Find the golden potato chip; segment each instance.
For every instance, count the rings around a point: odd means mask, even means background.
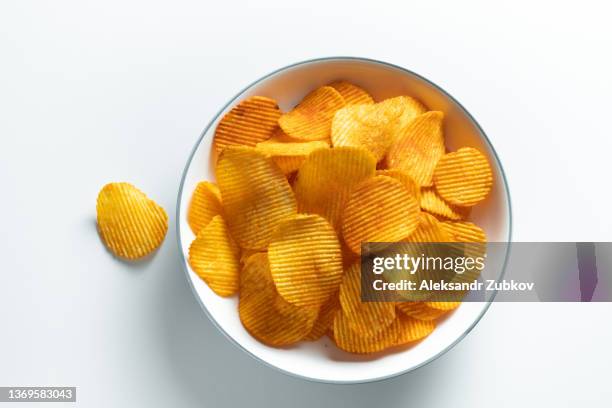
[[[242,323],[250,334],[263,343],[276,347],[289,345],[301,340],[310,333],[318,314],[318,308],[299,307],[285,301],[277,292],[270,272],[267,253],[252,254],[249,258],[240,275],[239,314]]]
[[[273,99],[261,96],[253,96],[242,101],[228,112],[220,121],[215,132],[214,143],[215,149],[218,153],[229,146],[241,145],[254,147],[257,143],[268,139],[276,128],[278,120],[281,115],[277,102]]]
[[[340,311],[335,316],[333,326],[333,340],[339,348],[348,352],[353,353],[364,354],[378,352],[384,350],[397,344],[400,333],[400,323],[399,319],[395,319],[390,325],[374,334],[369,336],[353,330],[350,323],[351,321],[344,312]]]
[[[420,203],[421,188],[412,178],[402,171],[395,169],[382,169],[376,171],[376,175],[383,175],[391,177],[396,179],[400,181],[408,191],[412,195],[413,195],[418,203]]]
[[[285,175],[291,173],[297,170],[308,155],[313,151],[322,148],[326,148],[330,146],[324,141],[298,142],[285,142],[279,141],[272,139],[257,144],[256,150],[263,153],[267,156],[271,157]]]
[[[189,248],[189,263],[196,274],[207,283],[210,288],[219,296],[226,297],[235,294],[239,288],[240,250],[230,235],[229,230],[222,216],[218,215],[212,219],[208,225],[201,230]]]
[[[461,249],[464,255],[470,258],[475,259],[486,256],[486,234],[480,227],[470,222],[452,222],[446,221],[441,223],[441,227],[456,241],[460,243],[465,243]],[[455,276],[453,281],[469,283],[474,282],[480,275],[480,270],[476,269],[471,269]],[[450,299],[446,295],[444,299]]]
[[[297,206],[293,192],[287,180],[276,164],[272,160],[253,148],[245,147],[228,147],[222,153],[219,158],[216,169],[217,179],[228,224],[234,238],[241,247],[251,249],[265,249],[269,242],[273,231],[279,225],[281,221],[296,214]]]
[[[344,98],[333,88],[329,86],[323,86],[310,93],[291,111],[282,115],[278,120],[278,123],[284,132],[292,138],[303,140],[324,140],[330,137],[332,119],[337,110],[345,106]]]
[[[294,187],[299,212],[319,214],[327,219],[335,228],[339,227],[343,209],[353,187],[358,183],[375,174],[376,160],[366,149],[350,147],[329,149],[320,149],[313,152],[308,156],[299,169]]]
[[[371,337],[391,325],[396,318],[394,302],[374,301],[370,301],[366,302],[362,301],[361,280],[361,265],[359,260],[346,270],[340,286],[339,298],[341,307],[346,319],[346,321],[353,331],[365,337]]]
[[[409,97],[400,96],[383,101],[373,105],[351,105],[339,110],[336,114],[332,123],[331,138],[333,146],[342,146],[363,147],[370,151],[378,162],[383,158],[396,137],[398,126],[411,120],[424,108],[419,102]]]
[[[478,226],[471,222],[459,222],[443,221],[440,225],[455,241],[473,243],[483,243],[487,241],[485,232]]]
[[[421,186],[431,186],[433,182],[433,174],[437,163],[445,152],[445,145],[442,130],[443,113],[438,111],[431,111],[422,114],[410,121],[406,127],[399,130],[398,136],[390,147],[386,155],[387,168],[402,170]]]
[[[406,315],[423,321],[431,321],[437,319],[448,312],[457,308],[461,302],[397,302],[397,308]]]
[[[465,147],[453,152],[449,153],[443,156],[439,161],[435,169],[434,176],[434,181],[437,192],[443,199],[452,204],[466,206],[472,206],[485,199],[492,187],[493,181],[493,175],[487,159],[481,152],[476,149],[469,147]]]
[[[163,241],[168,228],[168,217],[164,209],[157,204],[134,186],[128,183],[109,183],[103,187],[98,196],[96,208],[98,229],[103,241],[111,252],[119,257],[132,260],[146,256],[159,247]]]
[[[451,220],[463,220],[467,218],[471,211],[471,207],[463,207],[450,204],[443,200],[438,194],[434,188],[421,188],[421,194],[420,205],[421,209],[427,212],[440,217]]]
[[[435,329],[435,324],[432,320],[428,321],[413,318],[408,315],[402,314],[398,314],[399,332],[396,344],[399,345],[403,345],[421,340],[431,334]]]
[[[319,339],[328,332],[333,325],[333,323],[336,313],[338,313],[340,309],[340,305],[337,292],[330,297],[326,303],[322,305],[319,311],[319,314],[309,334],[303,338],[307,341],[315,341]]]
[[[221,202],[221,196],[218,187],[211,182],[203,181],[198,184],[193,194],[188,208],[187,217],[188,224],[195,235],[211,221],[214,216],[223,214],[223,208]]]
[[[245,249],[241,251],[240,261],[241,265],[244,265],[252,255],[253,255],[264,252],[265,251],[249,249]]]
[[[337,81],[328,85],[337,90],[344,99],[347,105],[369,104],[373,104],[375,102],[370,95],[366,91],[359,87],[346,81]]]
[[[410,235],[417,227],[419,223],[419,206],[414,197],[408,192],[400,181],[390,177],[379,175],[365,180],[354,188],[347,203],[344,213],[342,225],[342,233],[347,246],[357,254],[363,242],[396,242]]]
[[[451,235],[442,227],[442,223],[433,216],[427,213],[420,213],[419,225],[413,233],[404,239],[405,242],[424,243],[446,243],[454,241]]]
[[[298,306],[320,306],[328,300],[331,295],[337,291],[341,281],[343,272],[341,247],[335,231],[323,217],[316,215],[301,215],[282,221],[272,235],[268,251],[271,274],[279,294],[287,301]]]

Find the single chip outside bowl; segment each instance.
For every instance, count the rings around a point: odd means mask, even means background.
[[[444,133],[448,151],[455,151],[464,146],[476,148],[486,156],[493,171],[493,187],[486,200],[474,207],[469,219],[485,231],[490,242],[510,241],[511,213],[507,186],[500,163],[488,139],[475,121],[460,104],[441,89],[427,80],[405,69],[385,63],[361,58],[338,57],[313,60],[286,67],[267,75],[246,88],[228,102],[203,133],[187,163],[179,192],[176,217],[179,248],[188,280],[204,311],[218,328],[238,347],[259,361],[284,373],[309,380],[331,383],[358,383],[376,381],[410,371],[427,363],[446,352],[470,331],[488,308],[488,303],[463,303],[440,322],[432,333],[423,340],[364,358],[339,350],[327,336],[313,342],[301,342],[295,346],[279,349],[263,344],[251,336],[241,323],[237,311],[238,297],[220,298],[194,272],[186,262],[189,246],[195,237],[187,222],[187,208],[197,183],[202,180],[215,181],[213,169],[212,140],[217,125],[225,113],[240,101],[255,95],[267,96],[277,101],[282,112],[289,112],[308,92],[342,79],[357,85],[378,101],[401,95],[408,95],[422,102],[428,109],[444,112]],[[207,339],[202,339],[203,348]]]

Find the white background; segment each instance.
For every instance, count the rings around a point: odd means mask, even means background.
[[[278,374],[241,353],[218,333],[200,309],[179,266],[174,217],[178,184],[186,159],[202,129],[229,98],[253,80],[279,67],[311,57],[349,55],[376,58],[407,67],[431,79],[456,97],[479,121],[497,149],[508,176],[514,208],[514,240],[612,240],[610,111],[612,90],[612,41],[611,10],[606,2],[462,1],[437,2],[331,1],[228,2],[184,1],[54,1],[4,0],[0,5],[0,354],[0,385],[62,385],[78,387],[78,407],[304,406],[461,407],[571,406],[581,401],[599,407],[610,406],[609,368],[612,364],[611,304],[494,304],[474,331],[450,352],[424,368],[389,381],[355,386],[338,386],[310,383]],[[108,181],[132,181],[168,210],[171,226],[163,246],[152,260],[132,266],[115,259],[103,248],[95,229],[95,201],[98,190]]]

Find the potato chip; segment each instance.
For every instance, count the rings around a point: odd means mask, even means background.
[[[483,243],[487,241],[485,232],[478,226],[471,222],[458,222],[444,221],[440,225],[455,241],[471,243]]]
[[[188,224],[195,235],[211,221],[214,216],[223,214],[223,208],[221,202],[221,196],[218,187],[211,182],[203,181],[198,184],[193,194],[188,208],[187,217]]]
[[[260,253],[264,252],[260,250],[247,249],[245,249],[241,251],[240,261],[241,265],[247,264],[246,263],[251,256]]]
[[[424,321],[431,321],[439,318],[448,312],[457,308],[461,302],[400,302],[396,304],[399,311],[410,317]]]
[[[420,186],[412,178],[402,171],[395,169],[382,169],[376,171],[376,175],[383,175],[391,177],[396,179],[400,181],[408,191],[412,195],[413,195],[418,203],[420,203],[420,199],[421,191]]]
[[[258,152],[253,148],[245,147],[227,147],[220,156],[216,168],[217,179],[228,224],[234,238],[242,248],[255,249],[265,249],[269,242],[273,231],[279,225],[281,221],[296,214],[297,206],[293,192],[287,180],[276,164],[262,153]]]
[[[464,147],[454,152],[448,153],[442,157],[435,168],[434,179],[436,190],[443,199],[452,204],[466,206],[472,206],[485,199],[492,187],[493,181],[492,171],[487,159],[481,152],[476,149],[469,147]]]
[[[419,206],[415,199],[405,188],[401,182],[393,178],[381,175],[366,179],[354,188],[347,203],[344,213],[342,225],[342,233],[347,246],[357,254],[363,242],[396,242],[408,236],[415,231],[419,223]]]
[[[334,293],[325,304],[322,305],[319,311],[319,314],[309,334],[303,338],[307,341],[315,341],[319,339],[328,332],[333,325],[333,323],[336,313],[338,313],[340,309],[340,305],[338,295],[338,293]]]
[[[316,215],[301,215],[282,221],[273,234],[268,249],[268,253],[271,273],[278,292],[288,302],[302,307],[307,306],[320,306],[328,300],[331,295],[337,291],[341,281],[343,272],[341,247],[334,229],[323,217]]]
[[[331,125],[335,112],[345,106],[344,98],[333,88],[329,86],[323,86],[310,93],[291,111],[282,115],[278,120],[278,123],[284,132],[292,138],[309,141],[316,140],[324,140],[330,138]]]
[[[366,91],[359,87],[346,81],[337,81],[328,85],[337,90],[344,99],[347,105],[372,104],[375,102],[370,95]]]
[[[387,168],[402,170],[421,186],[431,186],[433,182],[433,174],[437,163],[445,152],[444,137],[442,131],[443,112],[433,111],[421,114],[408,123],[406,127],[400,130],[397,138],[390,147],[386,155]]]
[[[363,147],[370,151],[378,162],[382,159],[395,139],[399,124],[407,123],[425,108],[417,101],[409,97],[395,97],[373,105],[351,105],[339,110],[336,114],[332,123],[331,140],[334,147],[341,146]]]
[[[421,213],[418,227],[413,233],[404,239],[405,242],[426,243],[444,243],[453,242],[452,236],[442,227],[442,223],[433,216],[427,213]]]
[[[471,211],[471,207],[463,207],[450,204],[443,200],[438,194],[434,188],[421,188],[421,194],[420,205],[421,209],[436,216],[451,220],[463,220],[467,218]]]
[[[333,326],[333,339],[337,346],[341,349],[351,353],[364,354],[378,352],[384,350],[389,347],[396,345],[400,334],[400,323],[399,319],[395,319],[389,326],[371,336],[365,335],[352,329],[349,317],[342,311],[335,315]]]
[[[228,112],[220,121],[215,133],[214,142],[215,150],[219,153],[228,146],[234,146],[241,145],[254,147],[257,143],[265,140],[269,138],[277,127],[277,122],[281,115],[277,102],[273,99],[261,96],[253,96],[242,101]]]
[[[362,301],[361,278],[361,266],[360,262],[355,262],[352,266],[347,269],[342,280],[339,293],[340,305],[349,325],[353,331],[365,337],[371,337],[391,325],[396,318],[394,302],[374,301],[370,301],[366,302]]]
[[[218,215],[212,219],[208,225],[201,230],[189,248],[189,263],[196,274],[207,283],[210,288],[219,296],[226,297],[235,294],[239,288],[240,250],[230,235],[229,230],[222,216]]]
[[[464,255],[470,258],[475,259],[486,256],[486,234],[482,229],[473,223],[469,222],[453,222],[445,221],[440,224],[443,229],[456,241],[461,243],[465,243],[461,249]],[[455,276],[452,281],[470,283],[478,279],[481,271],[478,269],[471,269]],[[450,299],[446,295],[444,299]]]
[[[398,314],[399,332],[396,344],[399,345],[403,345],[424,339],[435,330],[435,324],[432,320],[428,321],[413,318],[408,315],[402,314]]]
[[[299,169],[294,187],[295,193],[298,203],[299,212],[318,214],[325,218],[338,230],[343,209],[350,194],[351,189],[358,183],[375,174],[376,160],[366,149],[350,147],[342,147],[330,149],[320,149],[313,152],[309,155]]]
[[[330,146],[324,141],[298,142],[287,142],[279,141],[272,139],[257,144],[256,150],[263,153],[267,156],[271,157],[285,175],[297,170],[308,155],[313,151],[322,148],[326,148]]]
[[[118,257],[133,260],[143,257],[151,253],[162,244],[168,228],[168,217],[164,209],[157,204],[134,186],[128,183],[109,183],[103,187],[98,196],[96,208],[98,229],[102,239],[110,251]]]
[[[299,307],[285,301],[277,292],[270,272],[267,253],[253,254],[248,260],[240,275],[239,314],[242,323],[250,334],[263,343],[276,347],[289,345],[298,342],[310,333],[318,314],[318,308]]]

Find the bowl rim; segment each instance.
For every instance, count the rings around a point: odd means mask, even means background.
[[[218,330],[236,347],[258,362],[278,372],[291,377],[318,383],[343,385],[348,384],[358,384],[379,382],[406,374],[431,363],[452,349],[469,334],[485,315],[495,298],[497,291],[494,292],[478,316],[464,332],[450,344],[432,357],[419,364],[404,370],[391,374],[367,379],[355,380],[329,380],[301,375],[278,367],[253,354],[227,333],[210,313],[198,294],[190,277],[186,259],[182,249],[181,230],[181,205],[184,186],[194,155],[208,131],[226,109],[235,103],[240,96],[249,89],[258,84],[281,72],[304,65],[315,63],[333,61],[349,61],[369,63],[395,69],[415,77],[431,86],[458,106],[462,112],[477,128],[499,165],[508,207],[508,232],[507,241],[508,245],[499,280],[503,279],[510,254],[513,228],[513,216],[511,199],[507,177],[498,154],[489,138],[480,125],[462,104],[442,88],[428,79],[404,67],[383,61],[364,57],[350,56],[329,56],[304,60],[281,67],[263,76],[244,87],[230,98],[208,123],[198,138],[188,158],[182,174],[177,197],[175,218],[177,243],[182,268],[191,290],[207,317]]]

